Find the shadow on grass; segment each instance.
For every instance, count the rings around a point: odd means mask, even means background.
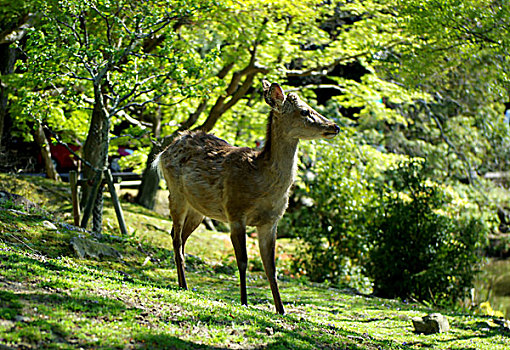
[[[108,263],[95,267],[76,265],[62,261],[13,251],[5,253],[0,251],[0,262],[5,271],[0,279],[0,288],[13,291],[8,296],[9,300],[21,303],[24,307],[15,309],[16,316],[30,317],[29,321],[18,322],[12,340],[17,336],[35,348],[50,348],[50,343],[60,343],[62,348],[122,348],[129,344],[137,348],[170,349],[220,349],[232,346],[243,348],[296,349],[322,348],[361,349],[393,348],[408,349],[408,346],[371,338],[362,329],[353,331],[329,325],[327,318],[321,319],[322,314],[347,320],[358,310],[370,308],[380,309],[385,301],[348,294],[332,289],[308,289],[286,282],[281,283],[283,299],[295,301],[313,309],[314,319],[287,303],[289,314],[283,317],[274,313],[269,288],[264,277],[251,282],[249,303],[257,308],[245,308],[239,306],[239,289],[237,276],[191,274],[195,291],[177,292],[177,284],[173,275],[154,276],[147,273],[152,267],[146,267],[127,281],[124,275],[108,272]],[[87,290],[80,287],[79,282],[98,279],[106,289]],[[94,327],[89,339],[80,336],[83,328]],[[27,285],[26,289],[16,290],[15,285],[2,281],[12,281]],[[385,320],[375,318],[361,321],[374,322]],[[194,336],[195,328],[199,328],[200,336]],[[388,303],[388,308],[396,307],[397,303]],[[128,301],[135,293],[139,299]],[[104,339],[97,335],[107,333]],[[215,346],[202,345],[209,342]],[[360,322],[359,318],[351,322]]]
[[[134,340],[138,343],[137,348],[146,349],[162,350],[169,349],[219,349],[217,350],[232,348],[230,347],[212,346],[208,345],[198,344],[192,342],[181,340],[180,338],[163,333],[157,333],[147,332],[135,335]]]
[[[21,224],[32,224],[39,223],[48,219],[44,213],[34,212],[23,212],[16,209],[7,209],[0,206],[0,216],[1,220],[5,223],[11,223],[18,227]]]
[[[486,322],[477,321],[470,324],[465,323],[461,324],[455,324],[451,327],[464,331],[471,332],[471,335],[460,335],[454,339],[446,340],[439,340],[439,342],[444,343],[448,343],[454,340],[468,340],[475,339],[484,338],[488,339],[496,337],[508,337],[508,343],[510,349],[510,331],[505,330],[503,327],[493,326],[490,325]],[[471,349],[476,349],[476,347],[472,347]],[[491,318],[487,318],[488,322]]]
[[[141,288],[136,282],[125,283],[119,278],[101,275],[114,291],[100,296],[93,292],[81,289],[70,295],[70,289],[75,289],[79,277],[88,274],[93,277],[94,271],[62,266],[59,261],[40,261],[36,259],[12,254],[8,259],[10,266],[18,265],[19,269],[15,276],[21,285],[34,275],[47,276],[66,270],[74,280],[69,286],[63,285],[60,279],[46,281],[42,289],[29,285],[21,291],[12,286],[11,292],[5,295],[13,303],[20,303],[24,306],[15,310],[21,318],[14,326],[9,339],[11,343],[18,342],[31,344],[32,348],[48,348],[60,343],[62,348],[85,347],[121,348],[128,343],[132,343],[137,347],[159,349],[187,348],[222,349],[221,338],[231,345],[240,342],[239,347],[281,348],[306,349],[318,347],[335,347],[347,349],[367,349],[362,334],[324,327],[318,322],[314,323],[291,316],[277,316],[274,312],[230,306],[228,298],[225,302],[215,302],[211,308],[210,295],[175,293],[175,289],[159,288],[148,290],[146,295],[141,295],[141,302],[136,305],[127,305],[116,293],[132,286]],[[99,329],[87,338],[79,335],[82,327]],[[219,339],[211,342],[221,345],[209,346],[201,344],[219,332]],[[107,335],[101,339],[97,339],[97,334],[120,328],[120,333]],[[193,332],[198,326],[202,336],[194,339]],[[177,337],[171,333],[183,330],[185,334]],[[9,289],[10,284],[0,283],[2,289]],[[20,270],[26,272],[25,279],[18,274]],[[230,335],[240,331],[239,337]],[[250,339],[244,344],[244,338]],[[227,286],[233,283],[225,282]],[[81,320],[76,325],[75,320]]]

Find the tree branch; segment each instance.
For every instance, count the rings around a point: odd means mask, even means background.
[[[210,110],[209,115],[204,123],[195,129],[203,130],[207,132],[212,129],[217,121],[222,115],[236,104],[246,93],[251,85],[257,73],[270,71],[267,68],[255,65],[253,66],[249,65],[240,71],[234,73],[225,94],[218,97],[215,104]],[[246,76],[244,81],[239,88],[239,85],[241,79]],[[231,98],[225,103],[225,100],[229,97]]]
[[[195,112],[191,114],[190,115],[186,121],[179,126],[178,130],[181,131],[189,129],[189,128],[195,124],[201,114],[206,108],[208,99],[204,98],[200,103]]]
[[[246,94],[248,90],[251,86],[253,82],[254,77],[259,73],[266,73],[270,70],[264,67],[256,66],[249,70],[248,69],[247,75],[245,80],[239,88],[232,95],[230,99],[224,105],[222,109],[222,114],[224,113],[232,107]]]
[[[286,92],[293,92],[302,90],[307,89],[333,89],[343,93],[346,91],[344,89],[337,85],[331,84],[308,84],[296,88],[292,88],[286,89]]]
[[[343,57],[339,57],[332,61],[331,63],[304,70],[289,70],[285,71],[286,77],[294,77],[317,76],[325,76],[330,72],[338,65],[343,62],[349,61],[372,54],[373,50],[368,51],[360,52],[356,54],[348,56]],[[404,44],[405,42],[401,40],[392,43],[388,43],[386,49],[392,48],[398,45]]]
[[[433,119],[440,132],[442,138],[453,152],[455,154],[458,156],[464,165],[465,169],[464,169],[469,182],[473,187],[476,190],[483,196],[486,201],[488,198],[484,191],[480,190],[480,184],[478,180],[473,178],[473,172],[472,168],[471,163],[468,158],[464,153],[459,151],[457,148],[451,141],[445,133],[440,121],[434,114],[430,109],[426,101],[419,100],[418,102],[424,107],[427,114],[431,119]]]
[[[28,29],[32,27],[33,23],[37,16],[33,13],[30,13],[24,17],[22,21],[16,28],[3,31],[0,35],[0,44],[10,44],[20,40],[26,35]]]

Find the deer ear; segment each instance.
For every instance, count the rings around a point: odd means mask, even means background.
[[[274,108],[282,107],[281,106],[285,99],[285,95],[282,88],[276,83],[270,84],[268,81],[264,80],[263,82],[264,94],[264,98],[267,104]]]

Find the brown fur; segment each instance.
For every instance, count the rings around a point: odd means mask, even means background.
[[[298,143],[299,139],[330,138],[335,136],[339,130],[337,126],[316,112],[294,94],[286,96],[278,84],[270,84],[264,80],[264,98],[272,109],[268,119],[266,141],[262,151],[246,148],[235,147],[212,135],[201,132],[184,132],[164,151],[160,154],[156,160],[166,180],[170,194],[170,211],[173,222],[172,235],[180,288],[187,288],[184,272],[184,246],[188,237],[196,228],[205,216],[230,224],[232,240],[240,273],[241,287],[241,303],[247,305],[246,284],[246,272],[247,260],[245,234],[247,225],[257,227],[260,252],[268,280],[272,291],[277,312],[284,313],[276,280],[275,260],[274,256],[277,224],[287,207],[289,191],[294,178]],[[303,115],[304,111],[308,111],[309,115]]]

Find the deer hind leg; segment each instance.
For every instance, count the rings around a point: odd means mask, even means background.
[[[185,200],[171,196],[170,203],[170,213],[173,221],[172,234],[173,247],[179,286],[180,288],[187,289],[187,283],[186,283],[184,267],[185,265],[183,243],[183,233],[188,210],[188,206]]]
[[[230,224],[231,235],[231,239],[234,249],[239,272],[240,279],[240,283],[241,305],[247,305],[246,275],[247,263],[246,234],[246,228],[244,223],[238,222],[234,222]]]
[[[195,210],[191,208],[189,208],[186,216],[182,232],[182,238],[181,247],[183,255],[184,253],[184,249],[186,242],[189,237],[195,230],[200,224],[204,218],[204,216]]]
[[[279,291],[276,278],[275,254],[276,232],[277,223],[266,225],[257,227],[259,246],[261,256],[265,272],[270,285],[276,310],[280,314],[284,314],[284,310]]]

